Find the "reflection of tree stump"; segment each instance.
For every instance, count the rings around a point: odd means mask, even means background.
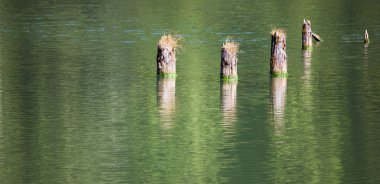
[[[237,83],[235,82],[222,82],[220,88],[221,102],[221,106],[223,118],[224,126],[230,130],[233,130],[234,124],[236,121],[236,105],[237,87]]]
[[[173,116],[175,112],[175,79],[171,78],[161,78],[163,79],[158,79],[157,84],[157,98],[159,110],[159,113],[161,117],[164,122],[170,124],[168,125],[164,125],[170,127]]]
[[[237,63],[238,59],[237,56],[239,45],[238,43],[234,42],[231,38],[227,38],[226,42],[223,45],[221,51],[221,69],[220,73],[222,78],[225,80],[237,80],[238,75],[237,74]]]
[[[277,77],[285,77],[288,75],[287,70],[287,64],[286,43],[286,36],[284,31],[279,29],[274,29],[276,30],[272,30],[272,37],[271,50],[270,71],[271,75]]]
[[[307,81],[311,80],[310,79],[310,73],[311,63],[312,51],[310,50],[304,50],[302,51],[304,66],[304,71],[303,78]]]
[[[178,38],[175,37],[170,35],[166,35],[162,36],[158,43],[157,58],[157,75],[161,76],[162,77],[175,77],[176,75],[176,49],[178,46]]]
[[[272,78],[271,81],[271,89],[272,109],[275,126],[275,130],[281,132],[281,128],[282,130],[284,125],[284,120],[286,101],[286,94],[287,82],[287,78]]]

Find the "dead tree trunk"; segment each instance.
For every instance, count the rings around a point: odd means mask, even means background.
[[[272,31],[271,55],[270,66],[270,72],[272,76],[277,77],[286,77],[288,76],[287,69],[287,64],[286,43],[286,35],[284,31],[279,29],[277,29]]]
[[[365,30],[364,40],[364,44],[368,44],[369,42],[369,36],[367,30]]]
[[[302,45],[303,49],[308,49],[312,47],[312,41],[313,37],[317,42],[323,41],[322,40],[318,34],[312,32],[311,26],[311,22],[308,20],[304,19],[303,21],[302,32]]]
[[[239,44],[233,41],[229,38],[228,37],[226,41],[223,45],[221,51],[221,68],[220,72],[221,78],[223,78],[225,80],[237,80],[238,76],[237,71],[237,63],[238,59],[237,56]]]
[[[313,37],[312,34],[311,25],[310,21],[304,19],[303,21],[302,32],[302,46],[305,50],[306,49],[310,47],[312,47],[312,41]]]
[[[161,77],[175,77],[176,75],[176,49],[178,45],[177,44],[177,38],[170,35],[165,35],[163,36],[162,36],[158,43],[157,58],[157,75]]]

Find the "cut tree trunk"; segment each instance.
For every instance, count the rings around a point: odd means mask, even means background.
[[[312,47],[312,41],[313,37],[311,28],[311,24],[309,20],[305,20],[304,18],[303,22],[302,31],[302,45],[304,49],[311,47]]]
[[[220,73],[221,77],[225,80],[237,80],[238,76],[237,69],[237,64],[238,60],[237,56],[239,44],[235,42],[228,38],[227,38],[226,42],[223,45],[221,51],[221,66]]]
[[[163,35],[158,43],[157,58],[157,74],[161,77],[175,77],[176,75],[176,54],[177,40],[179,40],[175,37],[170,35]]]
[[[287,69],[287,64],[286,43],[286,35],[284,31],[279,29],[277,29],[272,31],[271,53],[270,68],[270,72],[272,76],[277,77],[286,77],[288,76]]]

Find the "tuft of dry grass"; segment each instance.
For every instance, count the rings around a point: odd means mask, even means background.
[[[160,39],[158,42],[158,45],[161,47],[170,47],[176,49],[176,48],[180,48],[181,46],[179,42],[180,41],[180,37],[176,35],[167,34],[169,35],[164,34]]]
[[[234,41],[232,37],[227,37],[225,43],[224,42],[222,48],[226,50],[231,53],[237,53],[239,49],[239,43]]]
[[[274,34],[275,34],[279,36],[285,34],[285,31],[283,29],[274,27],[271,32],[272,37]]]

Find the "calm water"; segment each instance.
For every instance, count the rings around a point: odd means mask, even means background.
[[[339,0],[329,1],[302,0],[268,1],[184,1],[126,1],[122,0],[92,1],[14,1],[0,0],[0,183],[380,183],[380,44],[380,1]],[[160,36],[173,31],[183,37],[183,47],[178,54],[177,67],[178,77],[174,80],[156,80],[156,44]],[[273,79],[269,78],[270,31],[273,26],[284,28],[287,34],[288,69],[290,76],[286,79]],[[222,84],[219,79],[220,46],[227,36],[233,36],[242,45],[239,60],[239,80],[237,84]],[[301,51],[301,25],[304,18],[311,19],[313,30],[325,40],[308,52]],[[369,32],[371,43],[365,48],[362,42],[365,28]]]

